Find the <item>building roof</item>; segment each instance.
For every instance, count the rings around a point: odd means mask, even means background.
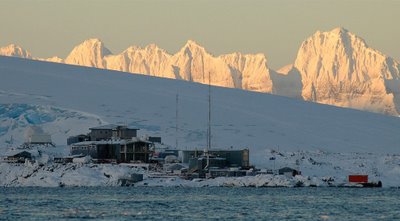
[[[85,141],[72,144],[72,146],[82,146],[93,145],[118,144],[123,145],[131,143],[136,143],[141,142],[151,144],[153,143],[136,137],[134,137],[131,139],[111,140],[92,141]]]
[[[28,150],[17,149],[13,150],[10,150],[5,153],[4,152],[4,156],[15,156],[25,152],[33,156],[37,156],[39,154],[37,150]]]
[[[109,124],[107,125],[103,125],[95,127],[89,128],[89,130],[115,130],[119,127],[120,127],[132,130],[140,130],[137,128],[135,128],[124,125]]]
[[[242,148],[244,149],[209,149],[208,151],[209,153],[218,152],[241,152],[245,150],[249,150],[246,148]],[[191,152],[195,152],[195,151],[199,152],[203,152],[206,150],[204,149],[192,149],[186,150],[178,149],[178,151],[189,152],[189,153]]]
[[[285,167],[280,169],[279,168],[279,172],[289,172],[296,171],[298,170],[289,167]]]

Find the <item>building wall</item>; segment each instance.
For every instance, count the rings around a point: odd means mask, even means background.
[[[150,144],[145,142],[135,142],[133,143],[129,143],[125,145],[121,146],[120,156],[121,161],[123,162],[140,161],[144,163],[148,163],[150,159]]]
[[[36,134],[32,135],[29,139],[29,143],[52,143],[51,136],[48,134]]]
[[[71,154],[74,155],[79,155],[79,154],[91,156],[94,159],[99,159],[106,160],[111,159],[116,160],[119,162],[123,162],[140,161],[146,163],[148,163],[150,159],[150,143],[146,142],[142,142],[128,142],[126,145],[125,142],[115,142],[111,143],[103,142],[95,142],[86,144],[84,143],[77,143],[71,145]]]
[[[98,158],[96,159],[116,159],[117,161],[121,160],[120,155],[121,145],[119,144],[99,144],[95,146],[97,146]]]
[[[93,141],[108,140],[112,138],[112,130],[108,129],[92,129],[89,135],[90,136],[90,140]]]
[[[210,150],[209,153],[211,154],[218,157],[226,158],[227,164],[228,166],[249,167],[250,164],[249,159],[249,151],[248,149],[244,149],[242,150],[214,150],[216,151]],[[179,157],[182,161],[182,163],[189,163],[189,160],[193,158],[194,157],[198,157],[202,156],[203,152],[204,151],[194,150],[183,150],[179,151]]]
[[[137,137],[137,131],[136,129],[122,128],[117,128],[117,130],[113,130],[112,132],[112,136],[115,138],[124,139],[131,139],[133,137]]]
[[[136,129],[122,128],[117,128],[116,130],[106,129],[92,129],[90,133],[90,137],[91,141],[109,140],[113,138],[118,139],[130,139],[134,137],[137,137],[137,131]]]
[[[91,145],[72,145],[71,148],[71,155],[79,155],[81,154],[86,156],[90,156],[94,159],[96,159],[98,158],[98,154],[97,150],[96,145],[89,144]]]
[[[77,136],[72,136],[68,138],[67,139],[67,145],[71,145],[75,143],[86,141],[87,141],[91,138],[86,135],[79,135]]]

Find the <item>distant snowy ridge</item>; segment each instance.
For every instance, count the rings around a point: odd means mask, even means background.
[[[271,93],[273,91],[272,86],[272,82],[269,76],[270,70],[267,65],[267,61],[264,55],[260,54],[254,55],[244,55],[237,53],[215,57],[207,52],[205,48],[190,39],[182,49],[173,55],[169,54],[164,50],[153,44],[149,45],[144,48],[133,46],[116,55],[112,55],[102,42],[98,39],[90,39],[75,47],[64,62],[70,64],[86,66],[135,73],[139,73],[153,76],[184,80],[189,81],[203,83],[209,83],[209,74],[211,75],[210,84],[218,86]]]
[[[264,54],[246,54],[236,53],[214,56],[207,52],[205,48],[190,39],[176,54],[170,54],[156,45],[151,44],[143,48],[132,46],[120,53],[114,55],[100,40],[95,38],[87,40],[75,47],[65,59],[55,57],[39,60],[100,68],[167,78],[176,79],[208,84],[210,75],[210,83],[213,85],[293,97],[315,102],[364,110],[398,116],[400,112],[400,64],[393,59],[367,46],[364,40],[342,28],[337,28],[327,32],[317,32],[302,43],[293,65],[289,65],[277,71],[270,69]],[[29,52],[15,45],[11,45],[0,49],[0,55],[13,56],[25,58],[32,58]]]
[[[7,56],[18,57],[23,58],[32,59],[31,53],[28,51],[22,48],[21,47],[14,44],[11,44],[5,47],[1,47],[0,50],[0,55]]]

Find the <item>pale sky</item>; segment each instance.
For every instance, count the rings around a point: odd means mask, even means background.
[[[132,45],[143,46],[154,43],[172,53],[177,52],[189,38],[196,41],[214,55],[236,52],[249,53],[264,53],[267,57],[269,66],[276,69],[293,62],[302,41],[318,30],[328,31],[336,27],[343,27],[365,39],[368,45],[400,61],[400,0],[255,0],[108,0],[0,0],[0,47],[14,43],[30,51],[34,57],[50,57],[55,55],[65,58],[74,46],[89,38],[100,38],[115,55]]]

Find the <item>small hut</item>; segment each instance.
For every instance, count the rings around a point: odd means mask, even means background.
[[[289,167],[285,167],[278,170],[278,172],[279,175],[284,175],[290,177],[296,176],[297,175],[301,175],[301,172],[295,169]]]
[[[23,163],[27,160],[32,160],[32,154],[30,152],[26,151],[23,151],[19,152],[13,153],[6,157],[6,162],[11,163]]]

